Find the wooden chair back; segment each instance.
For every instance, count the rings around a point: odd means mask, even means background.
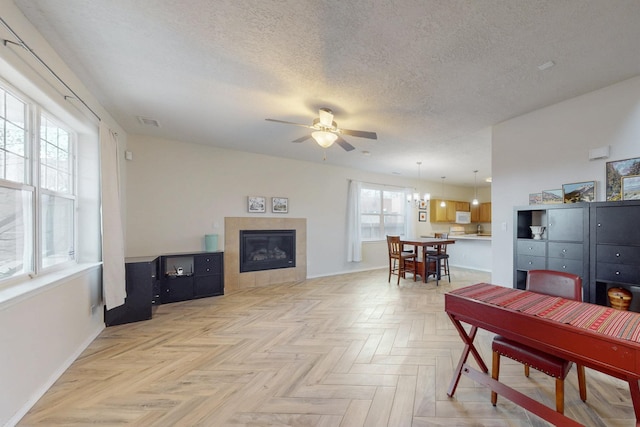
[[[582,280],[580,276],[560,271],[546,270],[530,270],[527,275],[526,285],[526,289],[535,292],[574,300],[578,301],[582,301]]]

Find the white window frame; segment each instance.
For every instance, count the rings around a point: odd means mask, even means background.
[[[27,281],[38,276],[70,267],[77,264],[78,230],[77,203],[77,134],[72,127],[67,125],[61,120],[5,81],[0,79],[0,87],[5,91],[24,102],[27,106],[26,121],[26,140],[25,155],[28,159],[25,163],[25,184],[0,178],[0,187],[9,189],[26,191],[31,193],[31,225],[29,229],[31,245],[31,265],[25,267],[23,273],[0,279],[0,289]],[[43,268],[41,252],[44,245],[41,241],[42,219],[41,202],[43,195],[65,198],[72,201],[73,222],[71,229],[73,234],[72,241],[72,250],[70,259]],[[58,127],[64,129],[69,135],[69,149],[71,173],[71,188],[69,193],[48,190],[40,187],[40,119],[43,115]]]
[[[379,216],[379,226],[377,236],[371,237],[365,237],[364,231],[361,238],[363,242],[374,242],[385,241],[388,234],[404,236],[407,234],[408,214],[408,209],[406,201],[406,193],[404,188],[377,184],[362,183],[360,198],[360,203],[361,207],[360,214],[360,226],[362,231],[362,224],[366,223],[363,218],[375,215]],[[381,208],[380,212],[364,212],[364,204],[362,200],[363,192],[371,190],[379,191],[380,195],[379,205]],[[390,193],[396,193],[399,203],[402,208],[402,213],[385,213],[384,208],[385,192]],[[391,217],[402,218],[402,231],[398,233],[388,233],[385,224],[387,223],[386,219]]]

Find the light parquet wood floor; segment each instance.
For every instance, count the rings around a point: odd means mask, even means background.
[[[22,420],[18,426],[266,426],[545,426],[545,422],[500,397],[496,408],[490,404],[490,391],[463,376],[453,399],[445,395],[463,345],[443,310],[443,295],[449,290],[490,279],[488,274],[452,268],[452,282],[414,283],[411,279],[387,283],[387,270],[342,275],[241,291],[228,295],[159,306],[150,321],[107,328],[83,353]],[[588,403],[579,400],[575,367],[566,381],[565,414],[588,426],[632,426],[636,423],[626,383],[587,369]],[[503,358],[501,380],[554,408],[554,383],[547,376],[534,371],[525,379],[521,365]],[[484,360],[489,362],[491,334],[482,331],[476,340]]]

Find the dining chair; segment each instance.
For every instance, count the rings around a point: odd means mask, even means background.
[[[529,368],[531,367],[555,378],[556,411],[564,414],[564,380],[574,363],[496,334],[493,340],[492,345],[493,357],[492,378],[498,381],[500,366],[500,356],[504,356],[524,364],[525,377],[529,377]],[[580,276],[558,271],[544,270],[530,270],[527,275],[526,284],[526,289],[530,291],[578,301],[582,301],[582,280]],[[586,401],[586,385],[585,370],[583,365],[576,364],[580,397],[582,401]],[[491,391],[491,403],[495,406],[497,402],[497,392]]]
[[[430,274],[434,274],[436,278],[436,285],[439,286],[439,281],[442,276],[447,276],[450,283],[449,256],[447,253],[447,244],[435,245],[433,250],[427,251],[426,269],[426,273],[427,278]],[[448,233],[434,233],[434,237],[438,239],[448,239]]]
[[[399,285],[400,277],[405,278],[407,261],[411,261],[413,268],[413,280],[416,281],[417,271],[417,262],[416,258],[417,254],[412,251],[403,251],[403,245],[399,236],[391,236],[387,235],[387,239],[389,256],[389,273],[388,282],[390,282],[391,276],[393,273],[398,275],[397,285]]]

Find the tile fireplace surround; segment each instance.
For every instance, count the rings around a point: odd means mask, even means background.
[[[306,279],[307,269],[307,249],[306,218],[283,218],[225,217],[224,229],[225,234],[224,241],[224,269],[225,293],[248,288],[288,282],[300,281]],[[296,229],[296,267],[241,273],[239,271],[240,242],[239,235],[240,230],[280,230],[283,229]]]

